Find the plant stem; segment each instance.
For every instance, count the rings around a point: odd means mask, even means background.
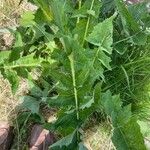
[[[15,122],[16,122],[17,135],[17,150],[21,149],[20,148],[20,133],[18,123],[17,118]]]
[[[28,65],[30,64],[23,64],[25,65],[22,64],[20,65],[16,65],[8,66],[4,66],[0,67],[0,69],[8,69],[9,70],[10,69],[21,68],[25,68],[38,67],[42,67],[38,64],[39,65],[33,64]]]
[[[77,95],[76,83],[75,74],[74,61],[74,57],[72,52],[68,57],[70,62],[71,71],[72,75],[73,86],[74,92],[75,103],[76,111],[76,118],[78,122],[79,120],[79,106],[78,95],[77,97],[78,93]],[[77,138],[79,141],[79,133],[77,129]]]
[[[79,107],[77,94],[76,83],[75,74],[74,61],[73,54],[72,54],[68,56],[70,61],[71,70],[73,83],[74,93],[76,108],[76,115],[78,121],[79,119]]]
[[[122,69],[126,78],[127,84],[130,91],[131,87],[130,89],[130,83],[128,74],[125,68],[121,65],[121,69]]]
[[[82,0],[79,0],[79,9],[80,9],[82,4]],[[79,23],[80,19],[80,17],[77,18],[77,23]]]
[[[82,43],[82,47],[84,45],[85,39],[87,35],[90,21],[90,16],[89,14],[88,18],[85,31]],[[92,0],[91,7],[90,8],[90,12],[93,8],[94,2],[96,0]]]
[[[138,34],[142,31],[138,32],[135,34],[126,38],[125,38],[114,43],[112,44],[115,45],[128,40],[138,35]]]

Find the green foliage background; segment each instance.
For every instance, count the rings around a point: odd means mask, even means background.
[[[9,80],[12,88],[12,92],[15,93],[19,84],[19,77],[27,78],[30,82],[31,90],[30,94],[24,97],[23,107],[30,110],[31,114],[35,114],[39,115],[39,109],[41,104],[45,104],[58,109],[57,120],[50,124],[45,124],[46,127],[62,134],[63,138],[51,146],[51,149],[83,150],[87,149],[82,142],[82,133],[81,131],[89,117],[95,112],[102,112],[109,116],[114,129],[112,139],[117,150],[145,150],[144,140],[136,119],[147,118],[147,112],[141,113],[149,102],[149,97],[145,98],[146,93],[145,84],[149,81],[150,59],[149,53],[150,35],[149,37],[150,17],[146,7],[146,2],[141,3],[129,6],[125,5],[122,0],[109,0],[105,1],[95,0],[83,0],[78,2],[69,0],[32,0],[31,2],[38,6],[37,12],[28,12],[23,15],[20,21],[20,25],[16,31],[11,31],[14,35],[16,39],[11,51],[0,52],[0,70],[2,75]],[[33,69],[37,69],[40,73],[40,78],[41,82],[40,86],[36,85],[31,74]],[[139,93],[144,96],[138,96]]]

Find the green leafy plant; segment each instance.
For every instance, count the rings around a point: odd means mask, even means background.
[[[102,94],[102,103],[104,107],[107,114],[112,118],[112,122],[114,129],[112,139],[113,142],[116,147],[116,149],[121,150],[131,149],[142,149],[142,150],[146,149],[144,145],[144,143],[142,135],[140,132],[140,128],[136,121],[136,119],[133,115],[132,117],[131,106],[131,105],[126,106],[122,108],[122,103],[119,96],[118,95],[114,96],[112,96],[110,91],[105,92],[107,93]],[[137,142],[138,144],[138,148],[137,147]]]
[[[23,15],[21,19],[21,26],[16,29],[18,30],[13,32],[16,38],[14,45],[11,51],[0,52],[0,70],[3,76],[8,79],[11,84],[12,92],[15,93],[19,84],[19,77],[30,79],[31,88],[30,95],[24,97],[23,106],[34,114],[39,114],[39,109],[41,102],[50,106],[58,108],[57,121],[45,125],[50,130],[58,131],[64,137],[57,142],[53,144],[50,148],[55,150],[60,149],[74,150],[78,149],[82,150],[87,149],[82,140],[82,131],[89,117],[96,111],[104,111],[111,119],[114,130],[112,141],[118,150],[126,149],[145,150],[144,140],[137,122],[137,118],[132,115],[131,105],[136,110],[135,102],[136,98],[135,94],[138,90],[135,85],[139,79],[145,79],[149,78],[149,56],[148,52],[149,40],[149,34],[147,29],[149,26],[148,21],[149,15],[143,10],[146,6],[145,3],[135,5],[128,7],[121,0],[110,1],[111,7],[106,5],[106,1],[92,0],[75,1],[63,0],[31,0],[31,2],[38,6],[37,12],[28,12]],[[32,80],[32,69],[38,69],[42,78],[50,78],[51,80],[47,82],[43,79],[42,91]],[[136,16],[135,11],[136,7],[142,8],[142,13]],[[120,92],[120,97],[116,95]],[[113,97],[111,93],[115,94]]]

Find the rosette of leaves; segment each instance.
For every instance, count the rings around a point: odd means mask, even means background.
[[[57,120],[54,122],[48,125],[49,129],[60,132],[64,137],[50,147],[50,149],[77,150],[75,149],[83,150],[87,149],[82,140],[82,130],[86,121],[91,115],[91,114],[97,110],[103,109],[112,119],[112,123],[114,126],[114,135],[112,138],[117,149],[130,149],[143,150],[145,149],[143,137],[142,136],[138,124],[136,123],[136,119],[132,119],[131,110],[127,107],[121,107],[122,103],[121,102],[115,103],[119,98],[113,98],[109,92],[101,93],[101,85],[106,83],[105,71],[112,70],[111,64],[113,53],[113,21],[115,21],[117,14],[115,13],[107,18],[99,18],[99,16],[102,4],[100,0],[86,0],[77,2],[69,0],[29,0],[33,3],[38,6],[38,9],[35,13],[29,12],[23,15],[21,21],[21,25],[14,34],[16,35],[16,42],[12,50],[5,58],[1,57],[0,68],[3,75],[5,77],[10,81],[13,91],[16,91],[18,83],[18,76],[25,77],[31,79],[30,73],[32,68],[40,68],[42,73],[40,74],[45,77],[50,76],[53,82],[54,87],[52,88],[53,94],[46,94],[46,101],[49,106],[58,108]],[[121,6],[119,0],[115,0],[119,11]],[[129,133],[136,128],[136,132]],[[138,141],[136,144],[132,140],[136,141],[138,137]],[[8,62],[8,68],[6,65],[4,62]],[[119,112],[124,116],[118,116]],[[34,111],[30,108],[33,113],[38,113]],[[32,63],[36,60],[36,64]],[[131,129],[128,131],[128,126]],[[127,14],[124,16],[128,16],[128,12]]]

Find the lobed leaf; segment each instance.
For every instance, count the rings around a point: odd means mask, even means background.
[[[67,150],[68,148],[74,150],[76,149],[77,142],[76,144],[77,141],[76,136],[77,138],[77,132],[76,129],[73,133],[63,138],[52,145],[51,144],[50,149],[55,150],[63,149],[64,150],[66,149]]]
[[[38,114],[39,113],[39,109],[40,105],[39,101],[37,101],[37,99],[33,97],[29,96],[24,96],[23,98],[22,96],[23,104],[22,102],[21,107],[31,111],[31,113],[33,113],[34,115],[34,113]]]
[[[91,34],[87,37],[87,41],[91,43],[92,44],[97,45],[95,46],[102,47],[100,48],[109,54],[113,53],[112,52],[112,48],[111,46],[113,42],[112,33],[113,35],[113,22],[114,16],[111,17],[96,25],[93,30]]]
[[[117,150],[128,150],[126,149],[133,150],[146,150],[146,146],[145,148],[143,137],[140,131],[140,128],[135,117],[133,117],[131,112],[131,108],[132,107],[128,106],[122,108],[122,103],[119,97],[120,96],[112,96],[110,91],[108,91],[102,95],[102,104],[107,114],[111,117],[114,128],[112,139],[113,142]]]

